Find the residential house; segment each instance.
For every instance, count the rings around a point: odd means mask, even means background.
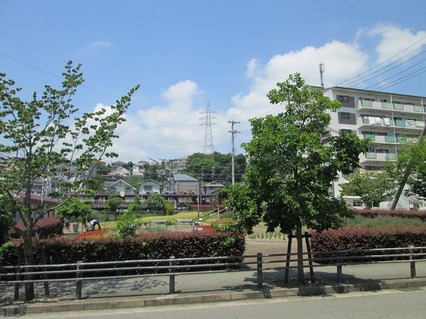
[[[133,195],[137,193],[137,188],[134,187],[128,183],[122,180],[117,180],[117,181],[105,187],[104,189],[107,194],[118,194],[123,197],[123,196],[128,195]]]
[[[140,185],[139,190],[139,194],[143,194],[143,195],[147,194],[160,193],[160,183],[154,180],[149,179],[145,181],[143,181]]]
[[[131,175],[131,172],[127,169],[121,166],[119,166],[117,167],[111,171],[108,175],[116,176],[121,177],[126,177]]]
[[[170,194],[198,194],[200,190],[199,189],[199,183],[197,179],[190,176],[186,174],[174,174],[164,182],[163,189],[163,193]]]
[[[213,181],[202,186],[202,192],[209,195],[212,194],[218,194],[218,193],[221,189],[225,187],[225,185],[217,181]]]
[[[147,161],[142,160],[135,163],[133,163],[132,168],[132,175],[137,176],[143,176],[145,168],[144,170],[145,165],[149,165],[149,162]]]

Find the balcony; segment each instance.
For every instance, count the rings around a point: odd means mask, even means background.
[[[395,137],[390,135],[388,136],[377,135],[365,134],[364,137],[365,139],[368,138],[373,142],[386,144],[387,143],[396,143],[396,139]]]
[[[421,105],[417,105],[405,104],[385,102],[381,102],[366,100],[360,100],[358,104],[358,109],[360,110],[364,109],[365,110],[369,109],[380,110],[394,111],[408,113],[425,114],[425,108]]]
[[[367,165],[373,163],[384,162],[390,160],[395,160],[396,158],[396,154],[394,153],[380,153],[372,152],[368,152],[360,155],[360,163],[364,165]]]
[[[400,135],[395,136],[391,135],[385,135],[387,136],[382,135],[366,134],[364,134],[364,139],[370,139],[370,142],[374,142],[376,144],[394,144],[405,143],[410,142],[415,143],[418,141],[418,137],[408,137]]]
[[[390,160],[392,161],[396,160],[396,154],[394,153],[387,153],[386,156],[386,160]]]
[[[394,143],[396,142],[396,138],[393,136],[385,136],[384,139],[385,142],[388,143]]]
[[[366,152],[366,159],[377,159],[377,153],[368,152],[367,154]]]
[[[398,117],[392,120],[392,119],[388,117],[376,116],[361,116],[361,120],[360,127],[366,130],[380,128],[380,130],[385,132],[391,129],[404,130],[404,131],[409,130],[418,131],[420,132],[425,126],[425,123],[423,119],[422,120],[402,118]]]

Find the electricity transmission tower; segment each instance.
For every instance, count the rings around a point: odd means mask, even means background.
[[[204,143],[203,153],[205,154],[209,154],[213,155],[214,151],[213,137],[212,132],[212,125],[216,125],[216,123],[211,121],[217,118],[211,114],[213,114],[217,112],[211,110],[210,108],[210,104],[208,103],[205,111],[201,112],[202,116],[200,119],[203,123],[200,125],[205,127]]]

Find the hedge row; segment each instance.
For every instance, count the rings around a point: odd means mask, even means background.
[[[367,218],[374,218],[380,216],[394,217],[407,218],[417,218],[423,220],[421,221],[426,221],[426,211],[410,210],[409,211],[405,210],[383,210],[365,209],[361,210],[355,209],[354,210],[355,213]]]
[[[54,236],[58,236],[63,234],[64,221],[62,219],[55,217],[46,217],[39,219],[33,228],[33,236],[41,238],[46,238]],[[19,238],[20,236],[18,230],[23,230],[25,226],[21,220],[16,225],[16,227],[11,229],[9,233],[11,238]]]
[[[327,257],[336,256],[338,250],[358,250],[380,248],[388,248],[407,247],[411,245],[418,247],[426,247],[426,227],[413,227],[402,227],[394,228],[390,227],[376,228],[345,228],[334,230],[328,230],[320,233],[313,231],[310,233],[311,237],[311,247],[315,257]],[[337,252],[325,255],[323,252]],[[354,253],[345,254],[353,256]]]
[[[44,239],[34,239],[33,243],[35,263],[42,264],[41,258],[43,248],[48,264],[74,263],[78,261],[91,262],[135,260],[156,259],[166,259],[172,256],[176,258],[222,256],[243,256],[245,247],[245,239],[243,235],[229,232],[217,232],[213,230],[208,231],[178,232],[163,233],[159,234],[153,233],[145,233],[134,238],[128,239],[101,238],[77,240],[73,238],[63,237]],[[21,241],[17,240],[11,245],[3,248],[1,264],[6,265],[17,265]]]

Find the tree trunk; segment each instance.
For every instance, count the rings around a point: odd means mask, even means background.
[[[25,265],[33,265],[34,263],[33,255],[32,234],[32,227],[27,227],[24,231],[23,237],[24,241],[24,255]],[[25,301],[28,302],[34,299],[35,298],[34,289],[34,283],[25,283]],[[31,280],[34,276],[25,274],[25,280]],[[25,272],[31,272],[33,268],[26,268]]]
[[[297,248],[297,263],[298,269],[297,267],[298,275],[298,282],[304,284],[304,277],[303,258],[303,238],[301,225],[296,227]]]
[[[390,206],[390,210],[395,210],[396,207],[398,203],[400,197],[411,173],[412,167],[414,163],[413,159],[410,159],[402,177],[401,181],[398,186],[397,190]],[[426,136],[426,127],[425,125],[422,132],[420,137],[417,142],[417,144],[420,144],[422,138]]]

